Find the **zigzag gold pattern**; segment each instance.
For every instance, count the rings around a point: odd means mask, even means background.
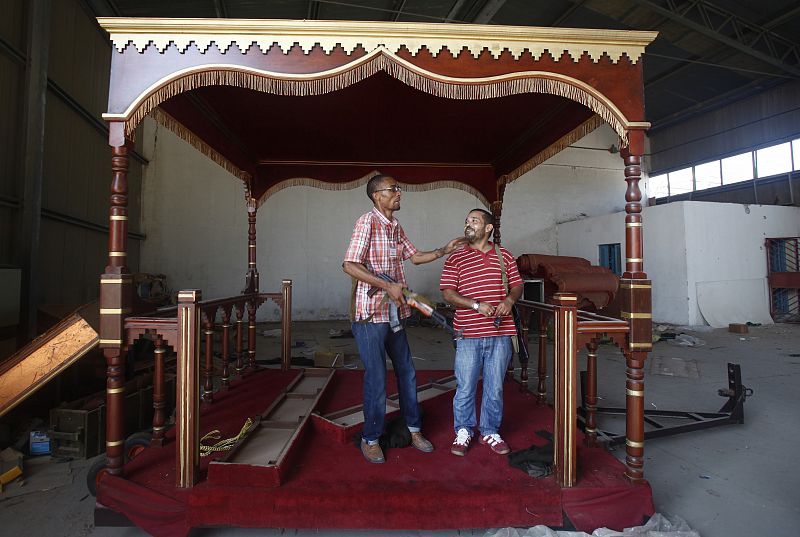
[[[657,36],[658,32],[596,29],[555,28],[489,25],[462,25],[431,23],[401,23],[372,21],[261,20],[227,19],[97,18],[100,25],[109,32],[116,50],[122,52],[130,45],[140,54],[152,45],[162,54],[171,44],[182,54],[192,44],[204,54],[213,42],[220,51],[231,54],[234,46],[243,54],[254,45],[265,55],[275,45],[285,54],[296,45],[307,55],[317,45],[328,55],[338,45],[349,55],[359,46],[368,52],[382,47],[395,54],[405,47],[414,56],[424,47],[436,56],[446,49],[455,56],[465,49],[475,58],[486,51],[495,58],[507,51],[516,60],[527,50],[536,60],[547,50],[557,62],[565,51],[572,61],[577,61],[585,52],[595,63],[605,54],[615,63],[625,56],[634,63],[638,62],[645,47]]]
[[[623,146],[627,145],[627,128],[631,124],[611,101],[589,85],[571,77],[542,71],[533,71],[479,78],[459,78],[437,75],[382,50],[378,50],[349,64],[329,71],[307,75],[299,75],[269,72],[246,67],[229,65],[207,65],[172,74],[155,84],[132,103],[126,113],[121,115],[105,114],[105,119],[126,118],[126,133],[130,133],[148,112],[162,102],[176,95],[196,88],[217,85],[227,85],[280,95],[302,96],[323,94],[343,89],[382,71],[414,88],[439,97],[467,100],[488,99],[524,93],[542,93],[560,96],[577,102],[589,108],[605,120],[620,136]]]
[[[374,176],[380,174],[378,170],[374,170],[359,179],[342,183],[330,183],[311,178],[302,177],[294,178],[280,182],[269,189],[258,199],[258,208],[262,205],[273,195],[282,190],[295,186],[308,186],[325,190],[338,191],[351,190],[363,186]],[[412,184],[399,182],[404,191],[418,192],[434,190],[444,188],[451,188],[461,190],[475,196],[488,208],[489,203],[486,197],[476,189],[466,184],[457,181],[447,180],[441,180],[423,184]]]
[[[151,110],[150,115],[155,121],[166,128],[191,145],[205,156],[245,183],[246,198],[248,194],[248,185],[251,178],[250,174],[240,169],[222,155],[216,151],[186,127],[175,119],[161,108],[156,107]]]
[[[508,174],[500,177],[498,181],[499,184],[507,184],[512,182],[533,169],[593,131],[604,123],[603,119],[596,114],[558,140],[540,152]]]

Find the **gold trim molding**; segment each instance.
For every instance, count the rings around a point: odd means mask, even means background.
[[[395,54],[405,47],[415,57],[424,46],[436,57],[446,48],[455,56],[464,48],[476,59],[486,49],[495,59],[507,51],[516,60],[527,50],[537,61],[546,50],[558,62],[565,51],[574,62],[585,53],[596,63],[605,53],[615,64],[625,55],[634,63],[638,62],[646,46],[656,38],[657,32],[643,31],[464,24],[460,25],[440,23],[404,23],[373,21],[347,21],[224,19],[133,18],[101,17],[96,20],[108,32],[117,51],[122,52],[131,44],[140,54],[152,45],[162,54],[171,43],[182,53],[192,44],[203,54],[213,43],[223,53],[235,46],[243,55],[255,44],[264,54],[276,45],[285,55],[296,45],[307,55],[317,45],[328,55],[339,45],[349,56],[359,45],[369,52],[381,47]]]
[[[307,177],[299,177],[286,180],[276,184],[267,190],[257,201],[258,207],[262,206],[269,198],[284,189],[296,186],[305,186],[327,190],[336,191],[352,190],[363,186],[373,177],[381,173],[377,169],[358,179],[342,183],[331,183]],[[485,206],[489,207],[488,199],[479,191],[473,187],[461,182],[452,180],[439,180],[421,184],[399,183],[404,192],[420,192],[446,188],[458,189],[474,196]]]

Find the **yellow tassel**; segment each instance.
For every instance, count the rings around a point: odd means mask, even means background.
[[[200,456],[204,457],[216,452],[226,451],[230,450],[235,446],[244,438],[253,426],[254,422],[251,418],[247,418],[242,428],[237,436],[222,440],[212,445],[205,445],[203,442],[207,440],[219,440],[221,435],[219,430],[215,430],[211,431],[202,437],[200,441]]]

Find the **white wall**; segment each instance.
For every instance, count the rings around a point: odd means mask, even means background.
[[[556,224],[567,221],[624,210],[626,184],[624,180],[623,163],[619,154],[613,154],[606,150],[620,142],[611,127],[603,125],[593,132],[507,186],[505,193],[501,229],[503,245],[516,255],[533,252],[552,254],[557,252]]]
[[[765,321],[763,313],[768,307],[766,256],[764,246],[765,237],[800,236],[800,207],[761,206],[700,202],[679,202],[643,208],[644,269],[653,283],[653,315],[655,321],[686,325],[708,324],[701,313],[698,302],[698,288],[730,289],[727,293],[740,323],[749,320]],[[624,243],[624,212],[558,225],[558,254],[585,257],[594,263],[598,263],[598,244]],[[745,296],[754,298],[750,300],[740,300]]]
[[[142,230],[146,237],[142,244],[140,268],[144,272],[167,274],[167,283],[174,292],[183,289],[200,288],[204,298],[215,298],[239,293],[244,286],[244,276],[247,265],[247,218],[244,191],[241,181],[225,171],[168,130],[147,117],[143,131],[143,152],[149,163],[144,170],[142,182]]]
[[[147,119],[144,137],[145,155],[150,161],[143,183],[143,229],[147,236],[142,246],[142,271],[166,273],[172,291],[197,286],[209,298],[238,293],[243,285],[246,266],[246,216],[242,186],[240,182],[164,128]],[[364,186],[350,191],[332,191],[297,186],[277,192],[262,205],[257,216],[259,286],[264,291],[279,291],[281,279],[293,279],[293,317],[298,320],[346,318],[349,310],[350,279],[341,271],[341,262],[356,219],[371,208]],[[501,229],[503,244],[516,255],[528,252],[557,253],[555,225],[559,222],[621,210],[624,205],[625,184],[621,157],[606,150],[619,141],[612,130],[604,125],[569,148],[512,183],[506,189]],[[414,244],[422,250],[432,249],[463,233],[463,220],[469,210],[483,205],[473,196],[455,188],[403,194],[401,210],[396,215]],[[405,264],[410,287],[439,301],[438,282],[442,260],[425,265]],[[260,310],[260,318],[275,318],[276,308],[271,303]]]

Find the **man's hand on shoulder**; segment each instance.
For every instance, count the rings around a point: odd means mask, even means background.
[[[467,241],[466,237],[461,236],[453,239],[446,244],[443,248],[444,255],[448,255],[457,249],[461,246]]]

